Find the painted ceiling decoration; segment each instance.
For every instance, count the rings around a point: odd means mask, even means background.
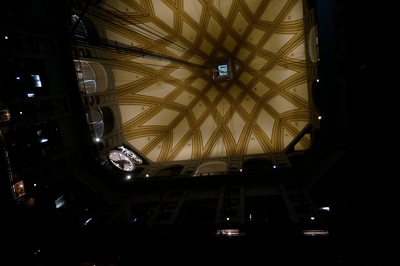
[[[110,52],[125,139],[138,150],[154,162],[160,162],[280,152],[308,125],[310,117],[308,97],[308,84],[306,70],[306,55],[302,0],[142,0],[105,0],[102,5],[106,39],[164,55],[158,59],[134,54]],[[231,63],[232,79],[213,80],[212,65],[225,59]],[[305,136],[295,145],[298,150],[308,149],[310,142],[309,136]],[[183,65],[179,60],[192,63]]]

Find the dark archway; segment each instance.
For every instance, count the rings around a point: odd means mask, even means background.
[[[250,159],[244,162],[242,168],[243,172],[247,172],[262,171],[273,169],[274,164],[269,160],[266,158],[256,158],[254,159]]]

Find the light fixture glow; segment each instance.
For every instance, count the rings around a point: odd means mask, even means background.
[[[91,218],[90,218],[87,220],[86,221],[84,224],[86,225],[93,219]]]
[[[330,207],[320,207],[319,210],[328,211],[330,211]]]
[[[303,234],[306,236],[325,236],[329,235],[329,232],[326,230],[303,230]]]

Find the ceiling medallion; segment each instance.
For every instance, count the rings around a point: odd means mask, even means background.
[[[234,75],[233,74],[232,62],[231,59],[221,59],[223,60],[219,60],[212,63],[212,70],[213,80],[216,81],[223,81],[232,80]]]

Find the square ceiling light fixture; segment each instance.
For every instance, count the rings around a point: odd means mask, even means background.
[[[221,81],[232,80],[233,78],[233,71],[231,59],[222,59],[224,60],[219,60],[212,63],[212,70],[213,80],[216,81]]]

